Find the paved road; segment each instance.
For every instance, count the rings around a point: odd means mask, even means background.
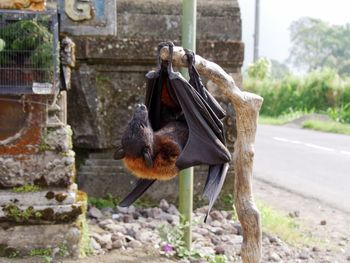
[[[345,211],[350,212],[350,136],[333,134],[280,126],[259,125],[257,133],[255,152],[256,152],[254,164],[254,177],[303,195],[309,197],[313,197],[340,209]]]

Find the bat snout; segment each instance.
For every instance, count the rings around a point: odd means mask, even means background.
[[[147,109],[147,107],[143,104],[137,104],[136,107],[136,109],[142,111],[146,111]]]

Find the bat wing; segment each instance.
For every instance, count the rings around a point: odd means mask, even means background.
[[[133,203],[150,187],[156,180],[139,179],[136,184],[135,188],[133,189],[131,193],[128,194],[119,204],[119,206],[123,207],[127,207],[131,205]]]

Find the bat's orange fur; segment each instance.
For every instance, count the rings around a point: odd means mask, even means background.
[[[169,180],[175,177],[179,172],[175,164],[178,157],[180,153],[180,148],[178,144],[169,138],[164,136],[155,136],[155,155],[153,163],[153,167],[147,167],[143,158],[141,157],[137,158],[137,157],[126,156],[124,159],[125,166],[137,176],[144,179],[148,179]]]

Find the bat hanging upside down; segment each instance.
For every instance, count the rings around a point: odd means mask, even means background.
[[[225,116],[225,112],[217,101],[210,94],[204,86],[194,65],[195,54],[189,50],[185,50],[188,62],[189,82],[179,73],[172,70],[173,43],[168,42],[159,44],[158,51],[158,68],[147,73],[146,77],[148,81],[146,89],[145,105],[139,105],[136,109],[134,115],[122,137],[122,141],[115,154],[115,159],[124,159],[125,166],[135,175],[140,177],[133,190],[121,202],[118,206],[129,206],[135,201],[157,180],[167,180],[175,177],[179,171],[192,166],[201,165],[209,165],[208,174],[203,193],[209,200],[209,212],[217,198],[223,185],[228,169],[231,156],[225,144],[224,127],[222,120]],[[159,56],[159,50],[166,45],[169,49],[169,60],[162,61]]]
[[[156,132],[153,131],[148,118],[148,111],[145,105],[139,104],[137,106],[133,116],[123,134],[121,142],[122,144],[115,153],[115,159],[123,159],[125,166],[135,175],[140,178],[152,180],[156,179],[161,180],[167,180],[171,179],[177,175],[179,171],[176,165],[176,161],[188,139],[188,128],[186,123],[181,121],[174,121],[170,122],[161,129]]]

